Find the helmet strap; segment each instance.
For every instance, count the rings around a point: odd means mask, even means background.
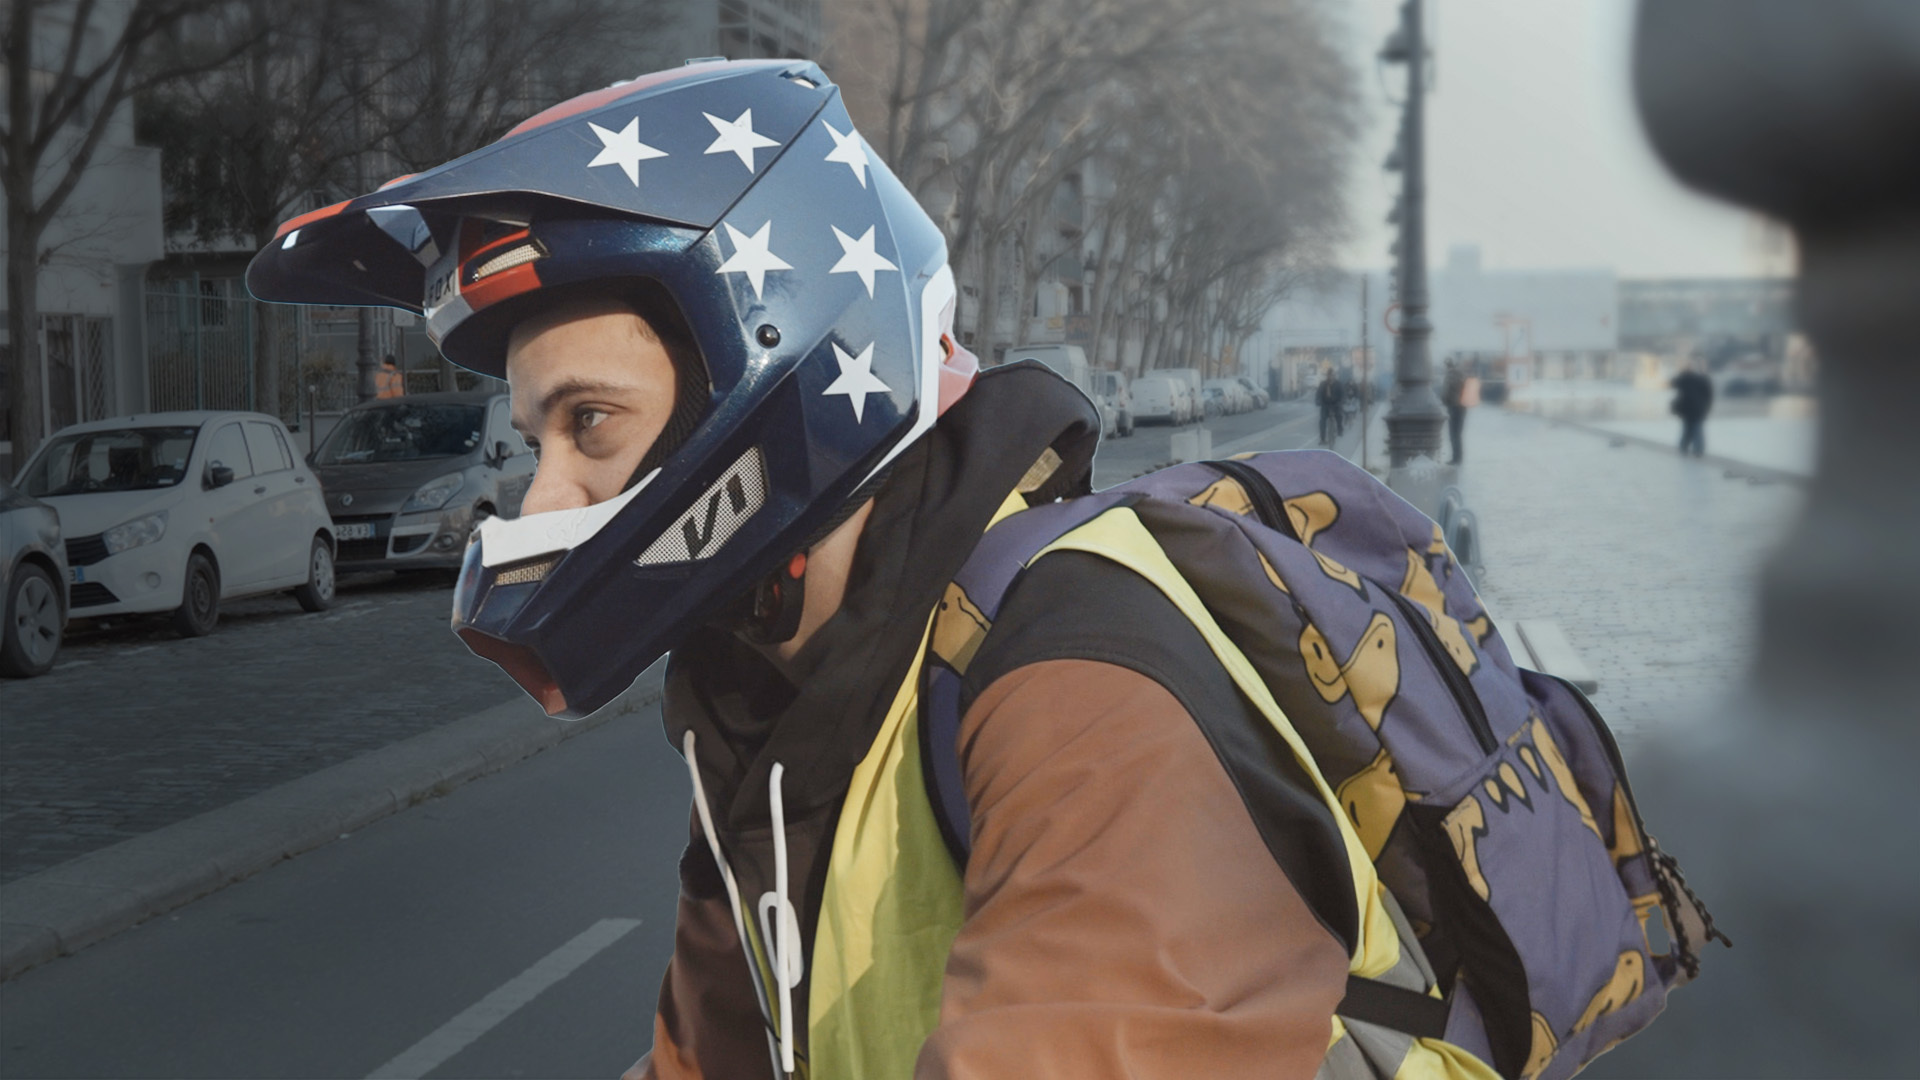
[[[861,484],[821,526],[817,527],[800,550],[795,552],[745,594],[725,607],[709,624],[730,629],[753,644],[778,644],[791,640],[798,631],[805,601],[805,573],[809,552],[874,496],[890,476],[892,469],[890,464]]]

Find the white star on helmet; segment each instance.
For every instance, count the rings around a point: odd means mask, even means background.
[[[634,185],[638,186],[638,161],[670,156],[666,152],[641,142],[637,136],[638,116],[634,116],[622,130],[615,132],[590,121],[589,126],[603,145],[603,149],[588,164],[588,168],[609,165],[618,165]]]
[[[717,268],[717,273],[746,273],[757,299],[761,298],[765,274],[773,270],[792,270],[792,266],[770,251],[770,219],[751,235],[745,234],[728,222],[723,225],[734,247],[734,253]]]
[[[703,153],[710,154],[733,152],[752,173],[755,169],[754,152],[755,148],[778,147],[780,143],[753,131],[751,109],[746,109],[734,121],[727,121],[708,113],[702,113],[717,132],[717,137]]]
[[[873,393],[892,393],[892,389],[871,371],[873,356],[873,345],[869,344],[857,356],[846,353],[836,341],[832,345],[840,370],[835,380],[823,391],[823,395],[841,394],[847,396],[853,408],[857,423],[862,421],[866,397]]]
[[[869,226],[865,233],[857,239],[850,237],[834,226],[830,226],[844,253],[828,273],[853,273],[858,274],[870,298],[874,295],[874,276],[877,271],[899,271],[897,266],[875,251],[875,226]]]

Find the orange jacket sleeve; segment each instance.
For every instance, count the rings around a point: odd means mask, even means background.
[[[1333,1010],[1345,991],[1346,957],[1338,941],[1322,928],[1266,849],[1235,787],[1195,722],[1163,686],[1125,667],[1071,658],[1033,663],[998,679],[970,706],[961,726],[960,755],[973,820],[973,849],[965,875],[966,917],[946,965],[940,1021],[917,1061],[919,1080],[1021,1077],[1311,1077],[1326,1054]]]

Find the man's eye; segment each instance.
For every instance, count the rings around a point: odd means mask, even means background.
[[[576,425],[578,429],[585,430],[593,428],[606,419],[608,414],[604,411],[592,409],[584,409],[576,413]]]

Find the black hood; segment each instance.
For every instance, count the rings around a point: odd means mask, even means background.
[[[1050,480],[1028,498],[1035,503],[1087,492],[1100,426],[1096,410],[1083,394],[1040,364],[1020,363],[984,372],[923,440],[900,456],[861,536],[841,609],[821,627],[795,658],[793,683],[730,632],[704,628],[670,656],[664,708],[665,731],[677,749],[689,727],[696,732],[702,779],[721,828],[759,829],[768,821],[767,780],[774,760],[785,765],[784,800],[790,822],[839,805],[853,770],[867,751],[919,645],[924,622],[1001,503],[1049,446],[1063,459]]]

